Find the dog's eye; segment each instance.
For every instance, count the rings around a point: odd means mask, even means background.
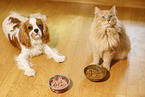
[[[41,28],[43,26],[41,24],[37,24],[39,25],[37,26]]]
[[[32,28],[32,26],[28,26],[28,29],[31,30]]]

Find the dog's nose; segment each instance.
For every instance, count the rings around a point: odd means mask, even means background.
[[[38,33],[39,29],[34,29],[34,32]]]

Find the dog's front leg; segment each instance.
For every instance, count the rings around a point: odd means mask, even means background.
[[[26,53],[20,53],[16,58],[16,60],[18,64],[17,64],[19,68],[25,70],[25,73],[24,74],[28,76],[35,76],[35,70],[30,67],[30,64],[28,59],[29,57],[30,56]]]
[[[52,58],[56,61],[54,62],[64,62],[66,58],[65,56],[60,56],[58,52],[53,50],[54,49],[51,49],[48,45],[44,45],[44,52],[47,56],[48,58]]]

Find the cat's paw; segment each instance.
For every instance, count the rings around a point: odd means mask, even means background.
[[[33,69],[29,69],[31,70],[25,70],[25,73],[24,74],[28,76],[35,76],[35,70]]]
[[[91,65],[98,65],[98,64],[93,62],[91,63],[89,64]]]
[[[64,62],[66,58],[65,56],[58,56],[54,58],[55,62],[59,63],[60,62]]]
[[[105,68],[109,71],[110,71],[110,66],[102,66]]]

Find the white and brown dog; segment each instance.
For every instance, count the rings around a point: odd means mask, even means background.
[[[6,36],[14,46],[18,48],[21,51],[19,55],[15,57],[16,60],[19,68],[25,70],[25,72],[24,74],[28,76],[34,76],[35,74],[35,70],[31,68],[32,64],[29,62],[29,58],[35,56],[37,56],[44,53],[45,54],[49,57],[47,58],[52,58],[56,61],[54,62],[64,62],[65,60],[65,56],[61,56],[47,45],[47,42],[48,44],[50,38],[49,35],[48,28],[45,23],[45,22],[47,19],[45,15],[41,15],[40,13],[36,14],[33,14],[28,17],[24,17],[17,13],[13,12],[4,20],[3,25],[3,30]]]

